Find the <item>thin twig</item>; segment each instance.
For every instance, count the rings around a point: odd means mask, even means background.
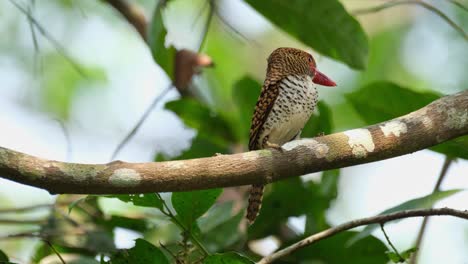
[[[209,27],[211,23],[213,15],[214,9],[214,7],[213,0],[208,0],[209,5],[209,9],[206,21],[202,32],[198,47],[198,51],[199,53],[202,49],[206,39],[207,39],[207,34],[209,30]]]
[[[51,42],[53,46],[57,49],[58,53],[62,55],[66,60],[81,76],[85,78],[87,77],[86,75],[81,68],[72,58],[68,53],[64,47],[60,44],[60,42],[55,39],[30,13],[30,12],[19,4],[14,0],[9,0],[13,5],[25,15],[26,15],[28,19],[38,30],[45,38]]]
[[[468,12],[468,7],[467,7],[458,1],[454,0],[446,0],[453,4],[457,6],[463,10],[467,12]]]
[[[39,45],[38,40],[36,35],[36,31],[31,19],[28,18],[28,22],[34,47],[34,72],[37,73],[38,71],[39,66],[38,65]],[[35,6],[35,0],[31,0],[30,3],[30,5],[28,7],[28,13],[32,16]]]
[[[64,136],[64,137],[66,144],[66,159],[67,161],[71,161],[72,155],[72,148],[70,135],[66,126],[63,121],[57,118],[53,120],[55,120],[57,121],[59,125]]]
[[[164,210],[160,211],[167,216],[181,229],[187,234],[189,235],[190,239],[196,247],[198,247],[203,253],[205,257],[211,255],[208,251],[203,245],[192,233],[192,232],[187,229],[177,218],[172,212],[166,203],[162,198],[159,193],[156,193],[156,194],[162,202]]]
[[[347,230],[360,226],[372,224],[378,224],[405,218],[440,215],[447,215],[465,219],[468,220],[468,211],[466,210],[462,211],[449,208],[432,208],[426,209],[407,210],[383,215],[379,215],[355,220],[330,228],[310,236],[302,240],[263,258],[256,264],[264,264],[271,263],[304,247],[315,243],[326,238],[330,237]]]
[[[458,25],[446,15],[441,11],[434,6],[428,3],[421,0],[403,0],[399,1],[393,1],[382,4],[374,7],[355,10],[351,13],[355,15],[360,15],[378,12],[388,8],[400,5],[405,5],[412,4],[419,5],[434,13],[440,17],[444,20],[453,28],[462,35],[463,38],[468,41],[468,34]]]
[[[240,39],[248,43],[252,43],[256,46],[260,46],[259,43],[248,37],[237,29],[226,19],[224,17],[220,12],[216,6],[214,6],[215,10],[214,12],[215,14],[221,22],[223,26],[232,32],[236,36]]]
[[[43,240],[54,252],[58,257],[62,263],[62,264],[66,264],[65,260],[64,260],[60,254],[53,246],[51,242],[47,240]]]
[[[440,173],[437,181],[432,192],[433,193],[434,193],[438,192],[443,181],[451,164],[452,164],[453,159],[447,156],[445,160]],[[420,228],[415,244],[415,247],[421,249],[421,245],[426,229],[429,219],[429,217],[424,217],[423,221]],[[411,257],[409,263],[412,264],[418,263],[417,262],[420,250],[417,250]]]
[[[201,7],[196,16],[195,19],[192,24],[191,29],[193,30],[195,26],[198,22],[202,15],[204,11],[208,5],[210,1],[211,0],[206,0]]]
[[[384,228],[384,223],[380,223],[380,227],[386,239],[386,240],[392,249],[399,259],[399,263],[400,262],[404,261],[404,259],[400,254],[396,248],[391,241]]]
[[[136,133],[152,111],[153,109],[164,97],[172,88],[172,84],[171,84],[157,96],[155,97],[153,101],[150,105],[145,111],[136,124],[133,128],[126,136],[118,145],[114,151],[111,157],[111,160],[114,160],[117,155],[122,149]]]

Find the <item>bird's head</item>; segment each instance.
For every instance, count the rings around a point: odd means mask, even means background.
[[[268,63],[267,74],[273,77],[283,77],[289,75],[307,75],[311,76],[313,82],[325,86],[336,86],[336,83],[322,73],[318,71],[315,61],[312,55],[306,52],[299,49],[291,48],[278,48],[272,52],[268,59]]]

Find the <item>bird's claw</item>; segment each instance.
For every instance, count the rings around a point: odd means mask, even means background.
[[[266,147],[268,148],[272,148],[277,150],[279,151],[283,151],[283,149],[280,145],[267,141],[266,143]]]

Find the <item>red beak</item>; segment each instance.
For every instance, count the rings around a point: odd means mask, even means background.
[[[327,76],[315,69],[315,72],[314,77],[312,80],[314,83],[325,86],[336,86],[336,83],[329,78]]]

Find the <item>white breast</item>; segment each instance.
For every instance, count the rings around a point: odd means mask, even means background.
[[[268,116],[258,142],[263,142],[263,138],[267,136],[270,143],[281,145],[294,139],[299,134],[311,115],[317,103],[318,96],[316,88],[309,76],[289,76],[280,82],[280,91],[273,107]]]

